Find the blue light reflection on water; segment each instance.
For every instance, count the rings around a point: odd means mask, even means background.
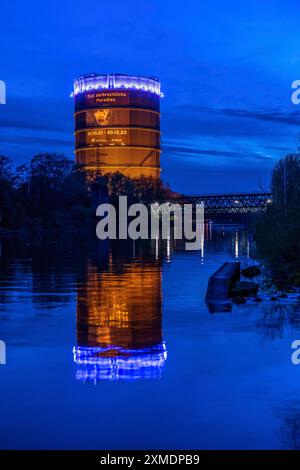
[[[236,307],[231,312],[210,314],[205,306],[204,299],[208,276],[226,259],[248,260],[249,246],[247,233],[240,229],[225,227],[206,231],[204,257],[195,252],[185,253],[176,241],[168,251],[166,246],[153,247],[129,246],[119,251],[109,249],[97,250],[67,247],[43,247],[39,250],[3,243],[1,254],[0,311],[0,337],[7,343],[7,365],[0,367],[0,398],[1,408],[0,431],[0,447],[9,449],[52,448],[106,449],[155,448],[191,449],[300,448],[300,368],[291,363],[291,342],[300,338],[299,305],[250,305]],[[164,342],[167,346],[168,355],[158,380],[76,380],[76,374],[87,367],[73,362],[72,347],[99,348],[117,356],[119,351],[148,350]]]
[[[91,381],[95,383],[99,380],[127,380],[150,379],[156,379],[160,378],[167,356],[167,352],[165,342],[150,348],[135,350],[124,349],[112,346],[106,348],[96,347],[86,347],[74,346],[73,350],[74,362],[78,365],[84,366],[84,368],[78,369],[76,373],[76,379],[84,381]]]

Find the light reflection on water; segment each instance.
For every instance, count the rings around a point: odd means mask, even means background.
[[[0,338],[7,342],[7,365],[0,368],[0,402],[4,404],[0,424],[0,448],[6,448],[205,448],[300,448],[299,415],[300,368],[291,364],[291,342],[300,338],[300,304],[266,303],[237,306],[230,312],[209,313],[204,301],[208,277],[226,260],[239,260],[245,265],[251,263],[251,236],[240,227],[216,227],[206,224],[205,229],[205,246],[201,253],[184,251],[183,243],[176,240],[114,244],[89,242],[82,244],[26,246],[16,241],[3,241],[0,262]]]
[[[75,363],[86,367],[83,369],[78,369],[76,373],[76,379],[85,381],[90,380],[95,383],[99,380],[103,379],[116,380],[125,380],[150,379],[160,378],[162,369],[167,358],[166,344],[163,341],[161,344],[155,345],[149,348],[139,349],[124,349],[111,345],[106,348],[96,347],[82,347],[78,346],[73,348],[74,358]]]
[[[152,378],[160,378],[167,355],[162,333],[162,285],[161,260],[154,255],[152,242],[148,253],[149,257],[141,260],[134,250],[132,257],[123,260],[122,265],[118,263],[118,255],[112,252],[108,244],[103,247],[100,266],[89,263],[86,270],[86,280],[78,285],[77,302],[77,345],[74,349],[74,361],[82,367],[77,371],[76,376],[79,380],[91,380],[95,383],[100,379],[121,380]]]

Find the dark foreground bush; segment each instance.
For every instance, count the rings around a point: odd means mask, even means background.
[[[256,226],[256,232],[255,236],[258,256],[264,259],[270,268],[274,282],[281,288],[285,288],[291,286],[300,285],[300,157],[297,153],[281,159],[276,165],[272,173],[271,185],[272,195],[272,203],[265,214],[258,218]]]

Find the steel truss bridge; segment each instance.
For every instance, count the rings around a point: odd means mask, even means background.
[[[261,192],[254,193],[240,193],[218,194],[199,195],[187,196],[182,196],[172,199],[172,203],[187,204],[192,204],[194,205],[202,203],[204,204],[205,215],[213,216],[214,215],[229,215],[242,214],[257,213],[265,211],[272,201],[271,197],[271,193]]]

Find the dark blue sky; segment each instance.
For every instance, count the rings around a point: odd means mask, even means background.
[[[101,73],[118,72],[159,76],[166,97],[162,101],[162,176],[174,189],[191,193],[254,190],[268,183],[270,172],[275,160],[286,153],[295,150],[297,137],[300,131],[300,107],[291,104],[291,82],[300,78],[300,0],[245,0],[241,1],[223,0],[208,1],[190,0],[174,2],[149,0],[79,1],[17,1],[1,3],[0,78],[7,82],[7,105],[0,107],[0,153],[12,157],[16,164],[26,161],[37,151],[61,151],[73,159],[73,103],[69,95],[72,90],[73,77],[93,71]]]

